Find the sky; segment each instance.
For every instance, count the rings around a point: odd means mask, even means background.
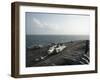
[[[88,15],[83,15],[67,14],[63,14],[47,13],[38,13],[30,12],[26,12],[25,15],[25,21],[26,31],[26,35],[89,35],[90,20],[90,16]]]

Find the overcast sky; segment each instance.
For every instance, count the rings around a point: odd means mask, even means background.
[[[90,16],[88,15],[73,15],[69,14],[71,15],[67,14],[66,15],[64,14],[52,14],[42,13],[26,12],[26,20],[25,18],[26,22],[25,21],[26,25],[26,34],[28,35],[32,34],[30,35],[37,35],[35,34],[39,35],[37,34],[46,35],[89,35],[90,20]]]

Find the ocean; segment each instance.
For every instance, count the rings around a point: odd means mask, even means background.
[[[81,40],[89,40],[89,36],[83,35],[26,35],[26,47],[30,47],[34,45],[41,45],[45,46],[51,43],[60,43],[72,41]]]

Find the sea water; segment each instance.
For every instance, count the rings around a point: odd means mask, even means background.
[[[89,40],[89,36],[85,35],[26,35],[26,47],[30,47],[34,45],[44,45],[45,46],[52,43],[61,43],[73,41],[80,40]]]

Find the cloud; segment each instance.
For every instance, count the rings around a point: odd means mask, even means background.
[[[33,22],[32,20],[33,27],[35,25],[36,26],[37,24],[37,27],[42,27],[40,28],[44,27],[44,26],[41,21],[36,18],[33,18]]]
[[[56,31],[57,29],[57,32],[59,28],[57,24],[52,24],[51,22],[51,24],[46,22],[45,20],[45,22],[38,20],[40,19],[34,18],[33,19],[32,24],[34,28],[35,26],[35,30],[37,28],[42,30],[42,29],[49,32],[54,31]]]
[[[30,30],[32,32],[29,34],[47,34],[45,33],[49,34],[47,33],[51,34],[54,34],[56,32],[55,27],[55,25],[49,23],[45,21],[46,22],[39,20],[41,19],[35,18],[33,18],[32,21],[32,26]]]

